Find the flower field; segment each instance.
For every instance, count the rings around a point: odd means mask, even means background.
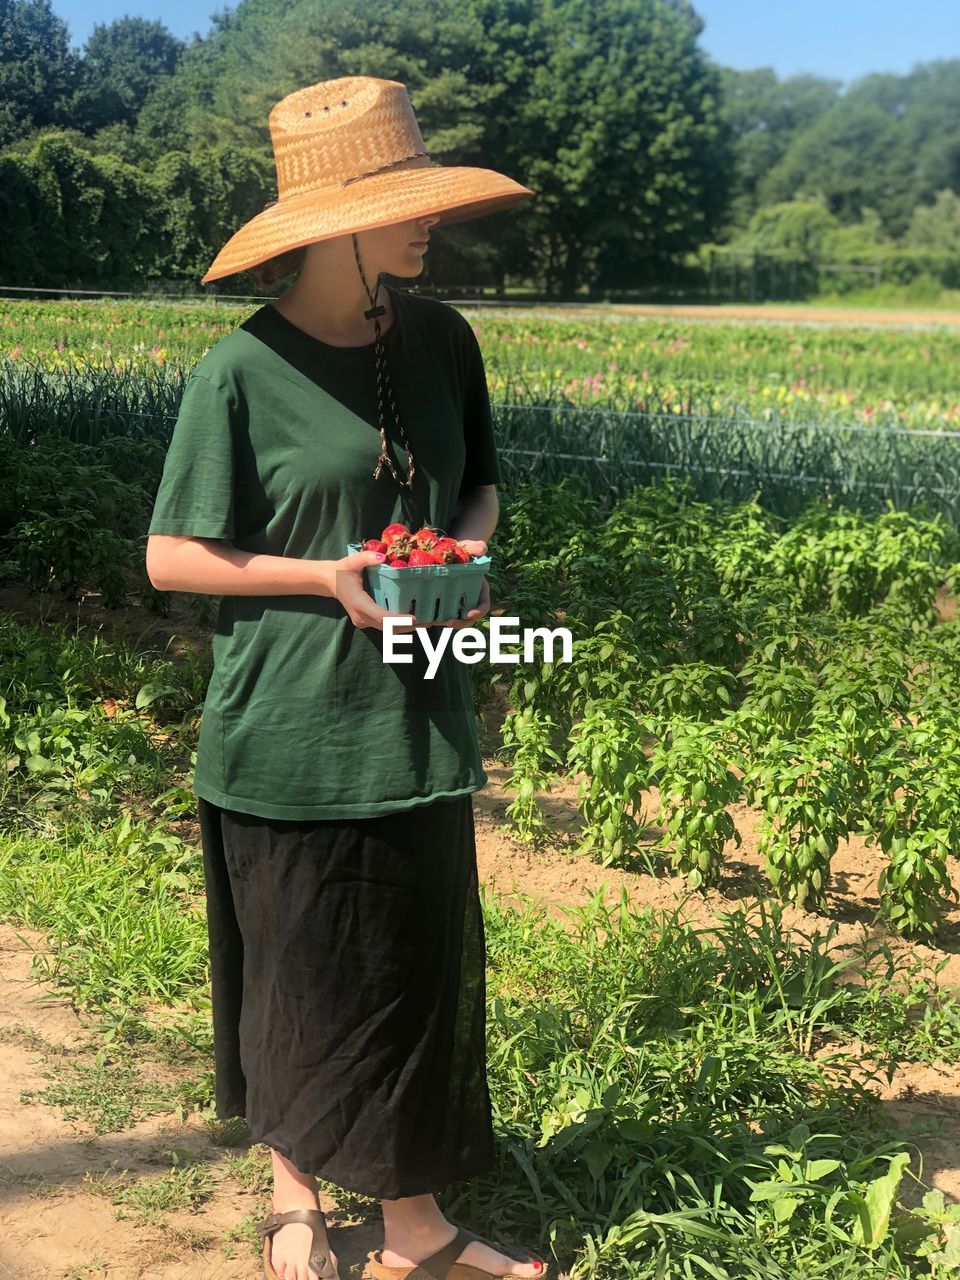
[[[576,822],[562,849],[572,865],[638,882],[677,880],[693,900],[736,899],[745,814],[757,839],[762,890],[701,930],[677,915],[589,905],[565,925],[487,894],[489,1077],[497,1137],[497,1170],[472,1186],[479,1217],[543,1241],[562,1280],[837,1277],[882,1280],[956,1274],[960,1213],[939,1187],[960,1185],[958,1167],[918,1164],[925,1137],[899,1132],[860,1073],[866,1061],[953,1072],[960,1057],[960,991],[893,960],[912,948],[947,960],[957,953],[960,839],[960,625],[943,611],[960,587],[955,336],[602,319],[537,320],[470,313],[485,357],[505,475],[489,578],[494,610],[529,625],[571,629],[573,662],[468,667],[488,765],[504,767],[503,832],[485,834],[537,878],[538,860],[561,847],[549,800],[560,788],[572,793]],[[0,619],[0,918],[41,938],[33,974],[90,1020],[89,1060],[47,1053],[51,1083],[22,1097],[22,1106],[72,1107],[89,1135],[118,1132],[150,1117],[192,1117],[198,1158],[175,1157],[160,1189],[141,1167],[124,1182],[104,1162],[93,1195],[164,1222],[162,1207],[212,1205],[232,1187],[262,1193],[265,1152],[233,1153],[236,1138],[213,1112],[202,868],[190,781],[209,668],[208,644],[175,643],[177,629],[209,636],[211,599],[156,592],[143,571],[145,533],[185,372],[250,307],[113,303],[0,303],[0,593],[22,607]],[[828,949],[842,892],[836,867],[853,839],[883,864],[858,963]],[[255,1205],[234,1244],[240,1264],[253,1265]],[[106,1062],[125,1086],[111,1092],[88,1073]],[[783,922],[798,912],[817,932],[800,943]],[[361,1223],[370,1204],[326,1187]],[[99,627],[77,622],[96,599]],[[164,1064],[163,1085],[145,1086],[155,1064]]]
[[[470,316],[484,352],[491,394],[498,399],[561,400],[570,404],[602,404],[617,410],[667,407],[669,411],[837,419],[849,424],[905,426],[938,430],[960,429],[960,394],[955,373],[958,339],[949,331],[928,332],[778,328],[755,324],[718,325],[617,319],[529,319],[480,313]],[[92,368],[117,373],[188,367],[259,304],[184,304],[95,301],[29,303],[0,301],[0,357],[59,373]]]

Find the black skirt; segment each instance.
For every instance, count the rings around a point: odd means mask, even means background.
[[[393,1199],[436,1191],[447,1183],[492,1171],[494,1162],[492,1120],[485,1061],[485,941],[478,888],[472,794],[383,815],[349,820],[278,820],[227,810],[199,797],[211,966],[217,1116],[245,1116],[253,1138],[272,1147],[304,1172],[370,1197]]]

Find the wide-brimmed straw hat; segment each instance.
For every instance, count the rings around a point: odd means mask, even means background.
[[[249,268],[314,241],[436,214],[438,226],[484,216],[517,204],[537,193],[496,171],[479,167],[437,165],[429,157],[405,86],[400,82],[364,76],[349,76],[320,82],[291,93],[270,110],[269,123],[276,166],[278,198],[237,230],[219,252],[200,282],[206,283]]]

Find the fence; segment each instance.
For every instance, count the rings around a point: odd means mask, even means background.
[[[136,299],[140,301],[173,300],[180,302],[216,303],[266,302],[276,295],[269,293],[252,295],[209,292],[205,290],[166,292],[160,290],[132,291],[70,288],[51,288],[5,285],[0,285],[0,296],[7,295],[14,299],[39,295],[37,300],[78,297],[87,299],[104,298]],[[452,285],[441,288],[415,287],[409,292],[458,301],[466,296],[489,297],[493,299],[505,297],[504,285]]]
[[[755,419],[742,416],[708,417],[669,413],[632,413],[589,407],[501,404],[495,406],[498,447],[506,486],[535,474],[548,483],[574,471],[584,477],[594,491],[615,498],[634,485],[667,474],[688,477],[700,500],[741,502],[752,499],[783,516],[795,515],[814,495],[823,495],[839,505],[871,511],[893,508],[939,513],[951,526],[960,523],[960,432]]]

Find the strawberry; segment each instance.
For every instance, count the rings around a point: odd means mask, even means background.
[[[408,567],[408,560],[402,557],[398,557],[394,559],[388,559],[387,563],[392,567],[399,568]]]
[[[403,523],[393,523],[384,528],[381,534],[381,539],[388,542],[391,535],[410,532]]]
[[[413,535],[417,546],[421,549],[429,551],[433,549],[438,539],[437,531],[428,526],[423,526]]]
[[[387,543],[378,539],[368,539],[362,543],[362,549],[366,551],[372,551],[382,553],[386,553],[388,549]]]
[[[409,553],[409,565],[418,567],[426,565],[437,564],[438,560],[430,551],[415,547]]]
[[[389,528],[385,532],[383,540],[387,545],[388,550],[397,556],[406,557],[415,545],[412,534],[405,527],[401,531],[391,532]]]
[[[441,563],[447,564],[456,563],[466,563],[471,559],[469,555],[458,541],[449,537],[439,539],[432,552]]]
[[[432,549],[433,553],[440,563],[450,563],[449,555],[454,543],[454,539],[447,537],[439,538]]]

